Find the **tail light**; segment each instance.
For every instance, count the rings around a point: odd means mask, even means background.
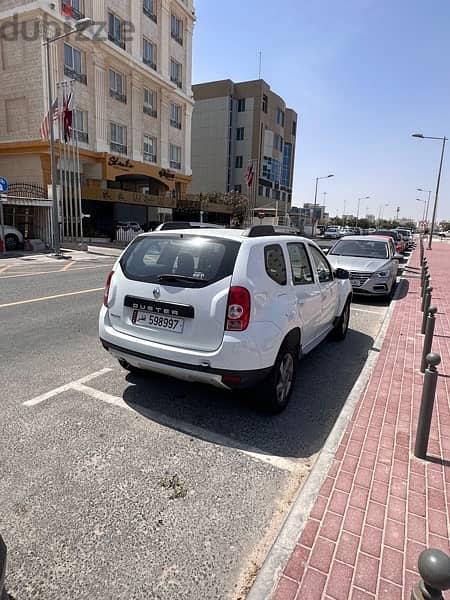
[[[109,294],[112,277],[115,271],[111,271],[108,275],[106,282],[105,288],[104,292],[103,303],[105,307],[108,307]]]
[[[235,286],[230,289],[227,308],[225,331],[244,331],[248,326],[250,318],[251,306],[251,300],[249,291],[245,288]]]
[[[397,243],[396,246],[396,250],[397,252],[401,252],[402,250],[402,245],[399,243]]]

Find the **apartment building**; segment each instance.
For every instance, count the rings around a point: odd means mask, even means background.
[[[69,80],[74,81],[75,107],[73,126],[79,148],[83,206],[83,212],[92,215],[85,224],[91,235],[106,234],[116,221],[136,221],[142,224],[163,220],[185,196],[191,177],[191,124],[193,101],[191,86],[193,28],[195,19],[193,0],[2,0],[0,7],[0,172],[15,187],[33,186],[46,190],[51,181],[49,143],[40,139],[40,125],[48,106],[45,50],[42,37],[73,25],[78,18],[91,17],[96,26],[52,44],[52,97],[57,97],[57,83]]]
[[[193,194],[226,193],[234,190],[250,196],[254,203],[257,215],[263,208],[268,214],[287,213],[291,206],[297,126],[297,113],[286,106],[285,101],[271,90],[269,85],[263,80],[234,83],[231,79],[193,85],[195,104],[192,123],[192,165],[193,175],[190,190]],[[251,189],[247,189],[246,172],[252,162],[255,175]]]

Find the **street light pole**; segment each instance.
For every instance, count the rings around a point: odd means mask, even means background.
[[[442,141],[442,148],[439,168],[437,181],[435,195],[435,199],[433,208],[432,221],[431,225],[429,238],[428,249],[431,250],[432,248],[432,242],[433,232],[435,224],[440,182],[444,155],[447,138],[445,136],[441,137],[425,136],[420,133],[416,133],[411,136],[417,138],[438,140]]]
[[[45,42],[47,59],[47,73],[48,103],[49,126],[50,134],[50,156],[51,168],[52,190],[52,213],[53,235],[53,246],[55,255],[60,255],[60,237],[59,226],[58,203],[56,179],[57,178],[56,165],[54,131],[53,108],[51,73],[51,58],[50,49],[51,39],[47,37]],[[59,111],[62,108],[58,107]]]
[[[357,227],[358,225],[360,208],[360,204],[361,200],[371,199],[370,198],[369,196],[365,197],[358,198],[357,213],[355,226]]]
[[[322,177],[316,177],[315,190],[314,205],[312,219],[312,237],[314,237],[315,231],[315,222],[316,224],[315,218],[317,203],[318,182],[321,179],[330,178],[334,176],[333,174],[329,174],[329,175]]]
[[[422,202],[424,206],[423,210],[422,225],[424,228],[425,220],[425,212],[427,204],[427,201],[424,199],[417,198],[416,201]]]

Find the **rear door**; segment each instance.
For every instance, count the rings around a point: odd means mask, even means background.
[[[319,284],[315,281],[312,265],[304,243],[288,243],[287,245],[291,271],[292,275],[293,293],[293,309],[296,315],[296,320],[301,322],[302,340],[302,344],[304,347],[315,339],[321,333],[322,305],[322,294]]]
[[[109,310],[112,325],[116,330],[145,340],[178,347],[203,351],[212,351],[219,348],[223,340],[226,309],[232,273],[241,242],[226,239],[197,235],[189,233],[162,232],[140,237],[128,248],[120,262],[120,267],[113,276],[111,288]]]

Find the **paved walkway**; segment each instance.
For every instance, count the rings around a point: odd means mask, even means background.
[[[408,270],[407,279],[409,286],[407,295],[397,301],[380,354],[371,377],[340,444],[333,463],[289,562],[283,572],[274,596],[278,600],[371,600],[409,600],[413,584],[418,580],[417,561],[420,552],[430,546],[449,552],[450,490],[450,242],[434,241],[432,251],[426,251],[434,290],[432,303],[439,308],[433,348],[442,358],[428,452],[430,460],[420,461],[412,456],[423,378],[419,370],[422,351],[420,281]],[[417,247],[410,263],[410,267],[419,266],[419,251]]]

